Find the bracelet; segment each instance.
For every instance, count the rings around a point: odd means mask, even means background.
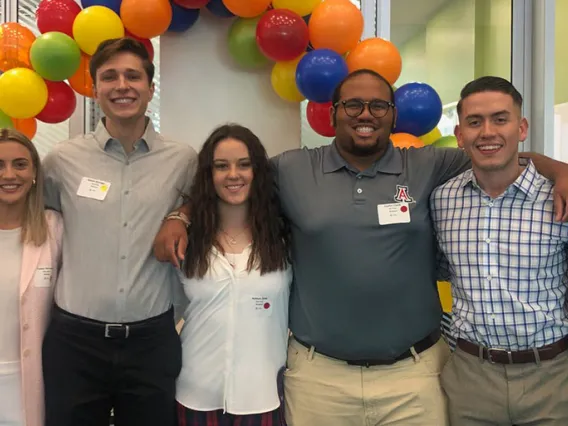
[[[172,212],[167,215],[164,219],[165,220],[181,220],[188,228],[191,224],[191,222],[189,219],[184,213],[180,212]]]

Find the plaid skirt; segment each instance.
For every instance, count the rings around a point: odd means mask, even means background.
[[[178,425],[181,426],[285,426],[283,410],[279,409],[270,412],[250,415],[235,415],[227,413],[223,414],[223,410],[209,411],[198,411],[190,409],[178,403]]]

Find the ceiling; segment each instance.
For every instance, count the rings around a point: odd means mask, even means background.
[[[391,41],[399,48],[407,41],[416,34],[424,30],[428,21],[446,4],[453,0],[391,0]]]

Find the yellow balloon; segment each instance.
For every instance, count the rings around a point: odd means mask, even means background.
[[[0,76],[0,110],[10,117],[17,119],[25,119],[34,117],[41,112],[47,103],[48,99],[48,89],[46,84],[42,77],[34,71],[26,68],[13,68]]]
[[[316,6],[322,2],[322,0],[273,0],[272,4],[274,9],[287,9],[293,11],[301,16],[305,16],[310,14],[314,10]]]
[[[73,37],[82,51],[88,55],[93,55],[100,43],[106,40],[123,37],[125,33],[124,27],[120,17],[112,10],[106,7],[97,5],[88,7],[80,12],[75,19],[73,25]]]
[[[433,129],[433,130],[426,134],[419,137],[425,145],[429,145],[439,139],[442,135],[439,129],[437,127]]]
[[[291,61],[277,62],[273,67],[271,75],[271,80],[272,86],[276,93],[284,100],[292,102],[299,102],[304,100],[305,98],[300,92],[297,87],[295,78],[297,65],[303,56],[303,55]]]
[[[443,311],[444,312],[449,314],[452,310],[452,300],[451,283],[444,281],[438,281],[437,285],[440,299]]]

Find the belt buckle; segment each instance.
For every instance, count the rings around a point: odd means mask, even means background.
[[[105,332],[104,334],[105,338],[114,338],[119,337],[128,338],[129,336],[129,327],[128,325],[120,324],[105,324]],[[113,331],[117,331],[122,332],[122,336],[117,334],[113,333]]]
[[[509,364],[513,364],[512,353],[510,350],[497,348],[487,348],[487,355],[488,361],[492,364],[499,364],[493,360],[491,353],[494,352],[501,352],[506,353],[508,358]]]

